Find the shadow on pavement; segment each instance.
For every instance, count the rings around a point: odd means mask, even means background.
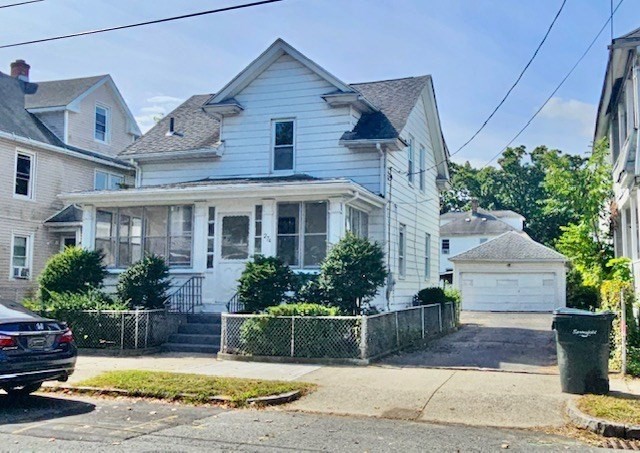
[[[32,395],[21,398],[11,397],[3,393],[0,396],[0,425],[9,424],[29,423],[54,419],[64,417],[89,413],[95,410],[95,405],[87,402],[63,398],[59,398],[42,395]]]

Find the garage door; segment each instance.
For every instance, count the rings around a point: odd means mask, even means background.
[[[557,294],[556,275],[552,273],[479,273],[469,272],[460,274],[461,280],[460,285],[463,309],[485,311],[551,311],[559,305]]]

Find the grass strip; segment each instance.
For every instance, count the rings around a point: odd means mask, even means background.
[[[178,400],[193,403],[208,403],[211,397],[220,396],[229,398],[232,404],[240,406],[246,404],[248,399],[252,398],[277,395],[293,391],[300,391],[304,394],[312,390],[316,386],[306,383],[234,378],[194,374],[135,370],[107,371],[95,377],[77,383],[77,387],[94,387],[104,389],[116,389],[128,391],[134,396],[147,397],[168,400]]]
[[[577,403],[578,408],[583,412],[594,417],[625,424],[634,425],[640,425],[640,396],[612,393],[608,395],[586,395],[581,397]]]

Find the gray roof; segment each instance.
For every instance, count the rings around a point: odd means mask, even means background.
[[[54,226],[58,223],[77,223],[82,222],[82,217],[83,213],[82,209],[75,205],[69,205],[58,212],[49,218],[43,223],[48,224]]]
[[[518,213],[511,210],[487,210],[482,208],[478,208],[478,213],[492,216],[499,219],[504,218],[523,218],[525,217]],[[470,215],[470,211],[451,211],[441,215],[441,219],[454,219],[465,218]]]
[[[210,148],[219,142],[220,136],[220,122],[204,111],[203,105],[211,98],[212,94],[193,95],[170,113],[163,118],[152,128],[138,140],[121,152],[121,156],[137,154],[183,151]],[[178,134],[168,135],[170,117],[174,117],[174,130]]]
[[[34,86],[32,90],[25,96],[25,108],[29,109],[34,108],[40,108],[66,106],[98,82],[108,76],[104,75],[72,79],[48,81],[29,84]]]
[[[217,185],[234,184],[271,183],[296,182],[320,181],[324,178],[319,178],[304,174],[292,174],[294,175],[278,176],[256,177],[245,178],[247,177],[207,178],[191,181],[153,185],[145,185],[144,188],[186,188],[204,186]]]
[[[565,262],[569,260],[563,255],[541,244],[536,242],[524,233],[510,231],[499,236],[458,255],[449,258],[450,261],[481,261],[504,262],[524,261],[527,262]]]
[[[117,163],[121,165],[129,165],[116,158],[99,153],[67,145],[41,123],[37,116],[28,112],[25,107],[27,95],[37,90],[38,83],[24,82],[0,72],[0,131],[46,144],[70,150],[84,155],[101,159],[107,162]]]
[[[504,222],[493,216],[479,213],[475,215],[468,214],[462,218],[458,218],[440,226],[440,236],[444,237],[460,235],[496,235],[511,231],[516,231],[516,229]]]
[[[218,120],[204,111],[203,106],[214,94],[194,95],[167,115],[142,137],[119,154],[123,156],[139,154],[166,152],[186,151],[213,147],[220,139],[220,124]],[[424,76],[374,82],[353,84],[352,87],[360,92],[380,110],[376,112],[362,115],[353,131],[345,132],[341,140],[382,139],[398,138],[400,132],[404,127],[409,116],[424,88],[430,80],[430,76]],[[174,117],[174,129],[180,134],[168,135],[170,117]],[[228,100],[232,103],[237,101]]]
[[[614,40],[615,42],[624,41],[634,41],[640,39],[640,28],[638,28],[626,34],[619,37]]]

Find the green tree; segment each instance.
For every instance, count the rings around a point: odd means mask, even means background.
[[[143,259],[127,268],[120,276],[117,287],[117,296],[119,301],[129,307],[141,306],[145,308],[154,309],[163,308],[167,297],[167,292],[170,286],[168,266],[163,258],[156,255],[147,255]]]
[[[64,251],[52,256],[47,262],[44,269],[39,277],[40,297],[45,304],[50,298],[50,293],[65,293],[84,294],[93,289],[98,289],[102,287],[106,271],[103,261],[104,254],[100,251],[89,251],[80,247],[67,247]]]
[[[266,309],[267,307],[279,305],[285,300],[285,293],[290,290],[294,280],[294,276],[290,268],[280,259],[276,257],[267,257],[260,255],[256,255],[252,261],[248,261],[239,279],[238,297],[240,301],[244,306],[245,311],[252,312],[257,312]]]

